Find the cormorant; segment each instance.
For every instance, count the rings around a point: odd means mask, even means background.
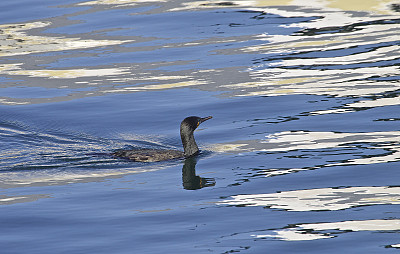
[[[198,154],[199,150],[197,145],[195,141],[193,132],[201,123],[212,118],[212,116],[205,117],[203,118],[195,116],[191,116],[186,118],[181,122],[180,129],[180,133],[183,146],[184,152],[176,150],[145,149],[123,150],[116,151],[111,155],[118,157],[126,158],[138,162],[155,162],[183,158],[188,158],[194,155]]]

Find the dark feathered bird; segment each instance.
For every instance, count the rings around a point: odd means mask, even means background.
[[[153,162],[169,160],[173,159],[186,158],[196,155],[199,151],[198,147],[195,141],[193,132],[201,123],[212,118],[211,116],[205,117],[203,118],[195,116],[191,116],[186,118],[181,122],[180,129],[180,133],[183,146],[184,152],[176,150],[143,149],[125,150],[120,150],[113,153],[114,156],[119,157],[130,159],[130,160],[140,162]]]

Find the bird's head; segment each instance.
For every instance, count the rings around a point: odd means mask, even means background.
[[[203,118],[195,116],[191,116],[184,119],[181,124],[181,130],[184,129],[188,131],[192,131],[193,132],[199,125],[205,121],[206,121],[212,118],[212,116],[205,117]]]

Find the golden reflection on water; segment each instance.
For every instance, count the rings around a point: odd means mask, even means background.
[[[327,7],[337,8],[346,11],[364,11],[375,12],[383,14],[393,13],[393,10],[389,8],[390,4],[394,4],[398,3],[398,1],[390,0],[367,0],[359,1],[337,0],[329,0],[331,1],[327,1]]]
[[[338,0],[328,0],[324,1],[316,0],[234,0],[232,1],[195,1],[181,4],[184,6],[173,9],[175,11],[203,8],[212,8],[232,6],[249,7],[259,7],[257,8],[265,7],[288,6],[299,6],[313,8],[318,8],[330,10],[330,9],[344,11],[363,11],[381,14],[393,14],[394,12],[390,7],[391,4],[398,4],[398,1],[392,0],[370,0],[360,1]],[[110,3],[113,0],[109,0]]]

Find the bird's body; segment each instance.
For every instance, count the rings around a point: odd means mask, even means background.
[[[184,119],[181,124],[180,129],[180,133],[183,146],[184,152],[176,150],[169,150],[147,149],[121,150],[114,152],[113,156],[125,158],[133,161],[142,162],[155,162],[175,159],[186,158],[196,155],[199,151],[198,147],[195,141],[193,133],[196,128],[203,122],[212,118],[211,116],[203,118],[192,116]]]
[[[140,162],[155,162],[168,160],[184,158],[185,157],[183,152],[182,151],[174,150],[170,150],[148,149],[138,149],[136,150],[124,150],[116,151],[116,152],[112,154],[117,157],[120,157],[128,159],[133,161]]]

